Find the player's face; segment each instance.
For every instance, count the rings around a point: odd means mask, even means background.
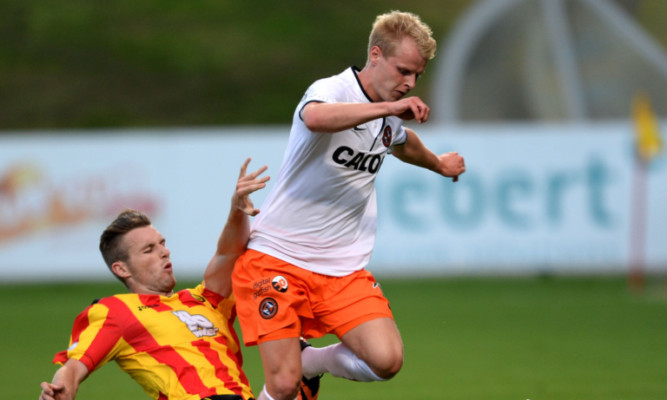
[[[419,52],[418,46],[412,38],[404,37],[392,55],[382,55],[379,49],[380,55],[376,57],[377,65],[374,76],[374,81],[375,93],[380,98],[373,100],[390,101],[396,101],[403,97],[415,87],[418,78],[424,71],[427,61]]]
[[[166,245],[165,239],[151,224],[149,226],[133,229],[124,236],[124,245],[128,246],[128,259],[126,263],[128,271],[131,275],[131,288],[134,293],[170,295],[176,283],[173,273],[170,258],[170,252]]]

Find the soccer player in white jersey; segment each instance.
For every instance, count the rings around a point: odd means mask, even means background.
[[[360,381],[378,381],[392,378],[403,364],[403,344],[387,301],[371,274],[366,269],[374,245],[377,215],[374,182],[385,156],[390,153],[402,161],[422,167],[456,180],[465,170],[463,157],[454,152],[436,155],[425,146],[414,131],[401,125],[406,119],[422,123],[428,120],[430,109],[419,97],[405,97],[415,86],[418,78],[434,55],[436,44],[430,28],[412,13],[394,11],[377,17],[370,36],[367,61],[363,69],[349,68],[338,75],[316,81],[308,89],[296,109],[284,161],[276,182],[251,230],[248,250],[238,259],[233,276],[233,287],[245,345],[258,345],[265,372],[265,385],[258,399],[294,399],[302,376],[316,377],[323,373]],[[329,333],[337,335],[341,342],[321,349],[305,348],[301,354],[299,336],[318,337]]]

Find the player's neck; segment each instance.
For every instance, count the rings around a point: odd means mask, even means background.
[[[362,70],[357,73],[357,76],[362,87],[365,92],[370,98],[374,103],[381,100],[377,94],[373,87],[371,78],[372,74],[369,68],[372,68],[367,64]]]

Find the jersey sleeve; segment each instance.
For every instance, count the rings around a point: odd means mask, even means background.
[[[395,146],[404,144],[407,140],[407,133],[403,124],[403,120],[397,117],[393,116],[389,116],[387,119],[387,123],[391,128],[394,133],[391,138],[389,147],[388,151],[390,154]]]
[[[315,101],[318,102],[335,103],[341,101],[341,85],[332,84],[336,79],[336,77],[329,77],[331,78],[321,79],[316,81],[308,88],[302,100],[302,105]]]
[[[397,145],[401,145],[405,143],[407,140],[407,134],[405,128],[401,125],[399,125],[399,127],[395,136],[392,142],[391,147],[392,148]]]
[[[339,77],[328,77],[330,78],[321,79],[314,82],[306,91],[298,106],[298,111],[300,118],[303,107],[312,102],[329,103],[345,102],[345,93],[342,89],[342,86],[335,83]]]
[[[109,308],[99,302],[90,306],[77,316],[74,323],[68,349],[57,353],[52,362],[63,365],[68,359],[76,359],[84,363],[90,372],[98,368],[114,358],[118,354],[122,335],[121,327],[118,322],[109,312]]]

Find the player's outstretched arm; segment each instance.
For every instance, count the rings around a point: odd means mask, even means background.
[[[218,239],[216,252],[210,261],[204,274],[204,280],[206,288],[227,297],[231,294],[231,275],[236,259],[245,251],[249,234],[249,220],[248,215],[253,216],[258,214],[259,210],[255,208],[249,196],[252,193],[265,187],[270,177],[259,176],[267,170],[266,165],[247,175],[247,167],[251,161],[249,157],[244,163],[241,168],[235,191],[232,197],[231,206],[227,221]]]
[[[364,103],[330,103],[312,102],[305,105],[301,112],[301,117],[308,128],[311,132],[334,133],[349,129],[372,120],[388,116],[397,116],[406,120],[414,120],[420,123],[425,122],[428,118],[430,111],[429,107],[419,98],[413,96],[396,101]]]
[[[456,183],[459,175],[465,172],[465,165],[463,157],[455,152],[446,153],[438,156],[426,147],[416,133],[410,129],[406,127],[407,138],[406,143],[393,147],[392,154],[401,160],[401,161],[429,169],[443,176],[452,178]]]
[[[87,377],[89,372],[86,366],[81,361],[74,359],[69,359],[62,367],[58,369],[51,383],[46,382],[42,382],[40,386],[42,390],[38,400],[73,400],[75,397],[81,382]]]

